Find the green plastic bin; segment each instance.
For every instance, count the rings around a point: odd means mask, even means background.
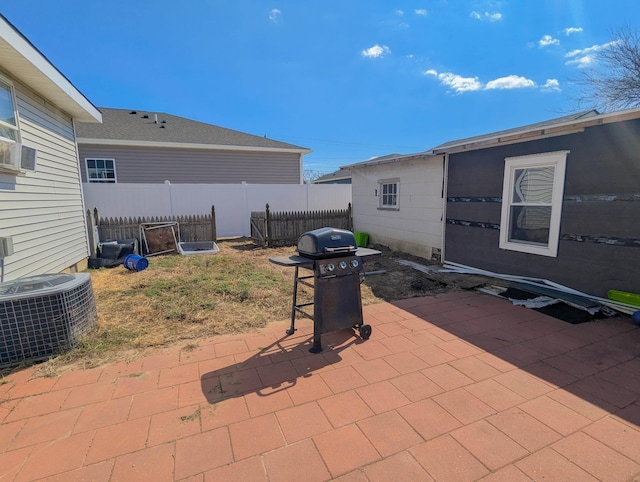
[[[369,236],[367,233],[357,232],[353,232],[356,241],[357,247],[366,247],[368,243]]]
[[[625,292],[614,290],[608,290],[608,298],[612,300],[624,303],[631,305],[640,307],[640,294]]]

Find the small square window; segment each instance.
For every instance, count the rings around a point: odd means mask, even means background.
[[[385,180],[379,181],[379,209],[399,209],[399,181],[395,179],[393,180]]]
[[[567,151],[556,152],[509,158],[505,159],[505,168],[503,184],[502,212],[500,230],[500,248],[510,250],[555,257],[558,247]]]
[[[87,181],[90,183],[116,183],[115,159],[85,159],[87,175]]]

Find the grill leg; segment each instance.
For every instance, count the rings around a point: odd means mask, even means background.
[[[291,323],[290,328],[286,331],[286,335],[292,335],[295,331],[295,321],[297,300],[298,284],[299,267],[297,265],[295,268],[294,281],[292,301],[291,318]]]
[[[317,315],[314,319],[314,329],[313,342],[312,346],[309,350],[309,352],[314,354],[322,352],[321,339],[321,332],[322,330]]]

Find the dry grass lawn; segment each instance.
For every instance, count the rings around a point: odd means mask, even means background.
[[[54,375],[73,366],[89,368],[114,360],[134,359],[157,347],[185,341],[190,346],[197,346],[199,339],[215,335],[252,331],[264,326],[269,322],[288,320],[290,315],[294,269],[279,266],[269,262],[269,257],[294,254],[294,247],[264,249],[255,246],[248,238],[218,241],[220,252],[214,255],[168,255],[149,258],[149,267],[142,272],[129,271],[123,267],[90,271],[98,310],[98,328],[82,340],[79,346],[40,365],[42,374]],[[365,270],[382,270],[386,273],[367,277],[362,285],[363,305],[384,301],[444,291],[444,287],[425,278],[419,272],[397,264],[394,260],[400,257],[426,262],[420,259],[385,250],[382,256],[365,264]],[[312,291],[306,290],[307,299],[312,301]]]

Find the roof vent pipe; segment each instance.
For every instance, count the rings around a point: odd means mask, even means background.
[[[154,114],[154,123],[156,124],[158,123],[158,119],[157,114]]]

